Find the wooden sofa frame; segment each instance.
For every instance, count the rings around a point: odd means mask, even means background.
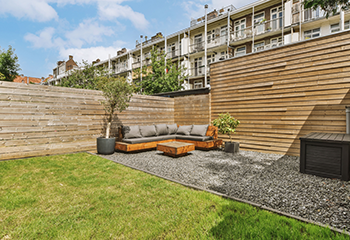
[[[127,152],[146,150],[155,149],[159,143],[173,142],[173,141],[190,143],[194,144],[196,149],[205,150],[209,150],[214,149],[221,145],[222,145],[222,140],[218,139],[218,128],[214,126],[209,126],[207,131],[206,136],[212,136],[214,140],[203,141],[199,141],[180,139],[173,139],[157,141],[142,143],[131,144],[120,141],[122,140],[122,131],[121,127],[119,127],[118,132],[118,141],[116,142],[115,149],[120,151]]]

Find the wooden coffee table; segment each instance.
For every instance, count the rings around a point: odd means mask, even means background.
[[[178,157],[186,155],[189,152],[195,150],[195,145],[191,143],[179,142],[174,141],[174,142],[161,143],[157,144],[157,150],[160,151],[164,152],[164,154],[170,156],[174,157]]]

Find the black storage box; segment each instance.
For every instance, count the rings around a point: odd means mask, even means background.
[[[349,165],[350,138],[350,134],[322,133],[312,133],[300,138],[300,172],[303,173],[311,174],[323,177],[338,178],[342,180],[349,181],[350,163]]]

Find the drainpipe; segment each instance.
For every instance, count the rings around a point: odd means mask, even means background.
[[[204,87],[207,87],[207,10],[208,6],[206,3],[205,8],[205,38],[204,36],[205,44],[205,53],[204,60],[205,66],[204,64],[205,68],[205,72]]]
[[[342,9],[340,12],[340,31],[344,31],[344,12]]]
[[[346,106],[346,134],[350,134],[350,106]]]

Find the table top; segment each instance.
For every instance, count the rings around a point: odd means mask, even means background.
[[[174,142],[160,143],[158,145],[166,146],[167,147],[178,148],[188,146],[195,145],[192,143],[188,143],[182,142],[172,141]]]
[[[301,139],[299,140],[310,140],[326,142],[337,142],[350,143],[350,134],[338,133],[319,133],[315,132],[299,138]]]

